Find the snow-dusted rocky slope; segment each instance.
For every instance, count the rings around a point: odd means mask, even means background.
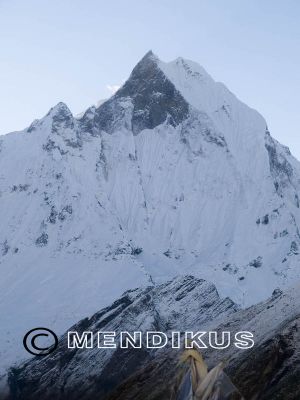
[[[210,369],[221,361],[225,361],[225,370],[229,376],[246,399],[273,400],[298,400],[300,396],[300,320],[299,316],[300,302],[300,289],[298,284],[287,292],[274,291],[272,297],[265,301],[225,317],[223,323],[219,324],[218,319],[203,325],[206,330],[216,330],[220,333],[225,331],[234,332],[244,330],[254,332],[255,344],[252,349],[244,350],[237,350],[233,345],[224,350],[207,349],[201,352]],[[166,349],[156,353],[155,357],[145,363],[134,373],[126,378],[117,388],[113,388],[105,400],[117,400],[121,398],[125,400],[168,400],[178,384],[178,376],[181,372],[183,365],[179,363],[180,351],[172,349]],[[198,324],[194,329],[200,329]]]
[[[69,399],[67,400],[103,398],[123,380],[154,357],[156,351],[145,348],[145,336],[143,340],[143,349],[120,349],[118,345],[116,349],[99,349],[96,344],[93,349],[68,349],[66,332],[60,339],[57,350],[48,356],[35,358],[11,371],[9,380],[12,400],[21,399]],[[120,340],[118,334],[122,331],[140,331],[144,333],[148,331],[160,331],[165,332],[181,330],[183,326],[188,330],[198,326],[203,327],[217,318],[223,319],[234,313],[237,309],[236,305],[228,298],[221,300],[214,286],[206,281],[187,276],[153,287],[128,291],[120,298],[107,308],[101,310],[90,318],[86,318],[68,330],[75,331],[81,335],[83,331],[93,332],[96,342],[97,332],[117,332],[116,343]]]
[[[299,316],[300,302],[300,289],[298,284],[287,292],[276,290],[268,300],[252,306],[244,310],[239,310],[225,318],[223,323],[219,324],[218,320],[204,324],[204,330],[216,330],[220,333],[225,331],[234,332],[244,330],[254,332],[255,344],[252,349],[244,350],[237,350],[233,345],[224,350],[207,349],[201,352],[210,369],[221,361],[225,362],[225,371],[246,399],[261,400],[298,400],[300,396],[300,320]],[[133,400],[168,400],[178,384],[178,378],[183,366],[179,363],[180,351],[173,349],[167,349],[156,353],[155,357],[145,363],[134,373],[126,378],[117,388],[113,388],[105,400]],[[199,326],[194,328],[199,330]]]
[[[223,84],[217,83],[197,64],[180,58],[165,64],[150,52],[137,64],[127,82],[108,100],[99,106],[88,109],[80,119],[73,117],[66,105],[60,103],[24,131],[6,135],[0,138],[0,263],[1,366],[9,366],[14,359],[28,356],[22,346],[22,336],[31,328],[42,325],[61,333],[73,323],[108,304],[129,288],[164,282],[173,276],[191,274],[215,283],[222,296],[229,296],[242,306],[252,304],[270,295],[275,287],[284,287],[299,278],[299,236],[300,214],[299,210],[300,166],[287,149],[272,138],[262,117],[237,99]]]
[[[297,400],[300,394],[300,373],[299,360],[300,356],[299,325],[300,294],[299,285],[284,293],[277,289],[268,300],[241,311],[229,298],[220,299],[215,287],[207,282],[190,276],[185,276],[157,286],[128,291],[112,305],[81,321],[68,330],[81,333],[85,331],[93,332],[95,343],[99,331],[109,332],[134,331],[157,331],[168,332],[180,330],[203,331],[231,332],[233,339],[236,332],[249,331],[253,333],[255,345],[252,349],[239,350],[232,343],[227,349],[217,350],[210,348],[201,351],[210,368],[222,360],[226,360],[226,370],[246,399],[275,400]],[[178,375],[184,366],[179,361],[182,350],[172,349],[169,345],[163,349],[153,350],[145,348],[136,349],[99,349],[96,344],[93,349],[67,349],[67,333],[60,338],[58,349],[50,355],[33,359],[11,370],[9,379],[10,395],[7,399],[14,400],[64,399],[73,400],[107,399],[167,400],[178,383]]]

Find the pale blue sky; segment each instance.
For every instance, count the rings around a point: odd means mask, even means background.
[[[84,0],[0,0],[0,134],[21,129],[29,125],[33,119],[41,117],[57,102],[64,101],[75,115],[99,100],[109,96],[107,85],[121,84],[141,57],[151,48],[165,62],[180,56],[199,62],[216,80],[223,82],[241,99],[262,113],[267,120],[271,133],[279,140],[290,147],[292,152],[300,159],[300,77],[300,1],[296,0],[114,0],[107,1]]]

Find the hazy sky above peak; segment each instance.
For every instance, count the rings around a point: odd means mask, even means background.
[[[253,0],[249,1],[231,0],[117,0],[104,1],[98,0],[0,0],[0,134],[25,128],[35,119],[44,116],[51,107],[60,101],[64,101],[75,115],[89,106],[109,96],[129,75],[133,67],[150,48],[164,61],[169,61],[179,56],[193,60],[201,64],[215,80],[221,81],[244,102],[261,112],[266,119],[273,136],[290,147],[292,153],[300,159],[300,76],[300,0]]]

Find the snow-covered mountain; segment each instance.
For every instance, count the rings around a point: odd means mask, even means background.
[[[65,104],[59,102],[44,118],[34,121],[29,129],[0,137],[0,290],[1,340],[0,357],[3,367],[27,355],[22,346],[22,337],[31,328],[45,325],[60,334],[70,325],[110,303],[128,289],[162,283],[177,275],[191,274],[214,283],[222,296],[228,296],[243,307],[268,297],[276,287],[287,287],[300,276],[299,262],[300,226],[299,198],[300,194],[300,166],[287,149],[272,138],[261,115],[238,100],[223,84],[215,82],[199,65],[181,58],[166,64],[150,52],[137,64],[129,78],[113,96],[98,107],[93,106],[76,119]]]

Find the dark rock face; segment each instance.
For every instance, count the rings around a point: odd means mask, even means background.
[[[299,332],[300,317],[279,328],[272,338],[264,341],[244,356],[238,357],[230,361],[226,371],[236,386],[246,399],[261,400],[298,400],[300,396],[300,336]],[[126,380],[106,399],[111,400],[134,400],[169,400],[172,394],[179,387],[176,378],[180,374],[183,367],[178,364],[178,355],[173,349],[160,354],[141,369]],[[210,366],[214,365],[211,357],[206,351],[206,360]]]
[[[46,246],[48,243],[48,234],[44,232],[36,239],[36,242],[35,242],[37,246],[42,247]]]
[[[160,351],[156,358],[151,360],[136,372],[123,382],[104,399],[107,400],[116,400],[120,399],[125,400],[170,400],[178,388],[178,374],[183,375],[184,367],[179,364],[178,350],[170,349],[169,350],[161,352]]]
[[[300,398],[300,329],[300,318],[298,317],[279,327],[273,337],[265,341],[259,345],[246,357],[236,362],[229,370],[239,388],[249,399],[270,400],[295,400]]]
[[[265,140],[265,146],[268,153],[269,159],[270,170],[275,182],[275,187],[277,191],[285,187],[287,183],[291,183],[293,174],[293,169],[291,165],[283,154],[279,154],[278,150],[276,146],[276,142],[266,133]]]
[[[65,400],[86,399],[106,399],[122,381],[126,380],[129,376],[150,363],[156,356],[157,351],[143,347],[139,349],[101,349],[96,346],[91,349],[67,349],[67,333],[60,339],[58,349],[48,356],[35,358],[18,367],[11,370],[9,380],[11,395],[10,399],[34,400],[57,399]],[[187,276],[182,277],[161,285],[126,292],[122,297],[110,306],[100,311],[90,318],[86,318],[70,329],[70,331],[92,331],[95,336],[98,331],[158,331],[163,331],[192,329],[196,326],[200,327],[218,317],[225,317],[235,312],[237,308],[233,302],[227,298],[221,301],[214,286],[206,281]],[[177,355],[179,351],[173,351],[173,357]],[[170,374],[174,373],[170,368]]]
[[[73,129],[74,127],[74,119],[72,114],[68,107],[63,103],[61,102],[54,107],[47,113],[52,115],[52,132],[57,133],[61,130],[68,128]]]
[[[152,52],[148,52],[144,57],[137,65],[132,72],[130,77],[114,96],[103,104],[95,111],[94,124],[96,130],[103,130],[111,134],[116,129],[119,121],[123,120],[128,108],[132,108],[130,119],[131,126],[126,127],[136,135],[144,129],[152,129],[168,120],[169,124],[176,126],[188,117],[189,113],[189,105],[171,82],[166,77],[157,65],[157,61]],[[91,125],[88,120],[88,114],[81,121],[82,125],[91,129]]]

